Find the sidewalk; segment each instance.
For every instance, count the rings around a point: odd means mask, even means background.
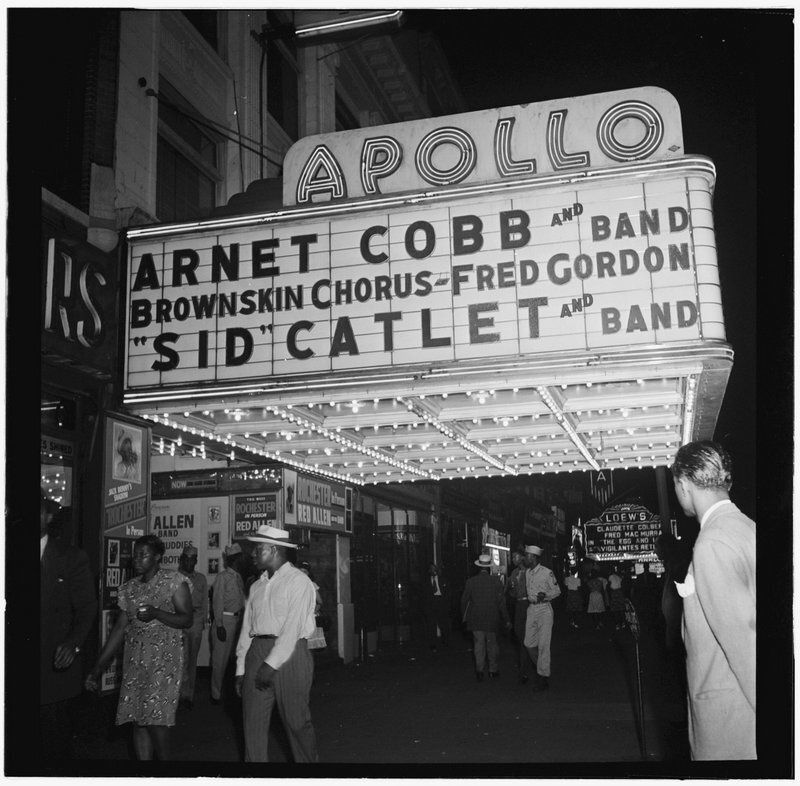
[[[500,677],[480,683],[475,681],[469,635],[454,630],[451,647],[434,652],[422,643],[386,646],[362,663],[342,664],[339,658],[320,652],[310,703],[321,762],[358,765],[406,763],[431,764],[558,762],[642,762],[636,711],[634,646],[629,631],[572,630],[557,612],[552,647],[551,690],[538,694],[517,682],[512,645],[507,636],[500,636]],[[173,736],[173,760],[189,762],[242,762],[241,703],[232,696],[221,706],[210,705],[208,671],[200,668],[193,710],[179,710]],[[683,698],[654,641],[642,641],[647,753],[647,761],[685,760]],[[115,697],[102,700],[86,695],[82,699],[78,755],[81,760],[131,760],[130,727],[114,728]],[[270,738],[270,761],[289,762],[289,748],[275,712]]]

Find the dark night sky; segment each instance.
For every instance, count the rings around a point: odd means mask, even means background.
[[[728,340],[735,350],[734,363],[714,437],[733,453],[736,479],[733,496],[750,515],[756,515],[756,384],[757,288],[760,264],[791,266],[791,248],[783,248],[783,258],[760,254],[757,213],[759,193],[756,164],[766,151],[757,147],[766,118],[758,113],[770,107],[778,74],[787,86],[786,106],[791,106],[792,16],[761,11],[613,10],[479,9],[473,10],[407,10],[406,26],[436,33],[470,111],[651,85],[665,88],[676,98],[681,109],[685,152],[711,157],[717,168],[714,207],[719,267]],[[789,388],[770,392],[780,398]]]

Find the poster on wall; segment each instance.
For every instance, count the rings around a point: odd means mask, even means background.
[[[346,508],[346,487],[340,483],[324,481],[301,474],[297,476],[295,500],[297,526],[312,529],[344,533],[351,532],[352,509]]]
[[[179,559],[184,547],[190,545],[198,549],[197,571],[208,573],[209,560],[220,560],[221,551],[227,543],[228,515],[228,501],[226,497],[198,497],[155,500],[151,503],[150,531],[161,539],[165,547],[165,552],[162,558],[162,568],[177,570]]]
[[[107,536],[128,537],[139,537],[146,532],[150,474],[149,465],[150,428],[143,422],[139,423],[111,414],[106,414],[105,423],[104,484],[103,488],[104,504],[104,531]]]
[[[109,693],[118,689],[120,684],[122,665],[121,657],[117,657],[103,673],[100,678],[99,691],[101,695]],[[100,629],[101,636],[100,649],[102,650],[109,638],[120,612],[118,608],[102,609]]]
[[[237,495],[233,497],[233,512],[232,517],[231,540],[242,539],[254,532],[262,525],[278,526],[277,521],[277,493],[271,494],[259,494]]]
[[[282,487],[284,522],[287,525],[297,525],[296,500],[296,492],[297,474],[294,470],[283,469],[283,489]]]
[[[101,588],[101,647],[105,641],[116,618],[119,587],[132,577],[132,552],[135,539],[146,534],[150,492],[150,447],[151,431],[146,422],[113,413],[106,413],[104,420],[103,486],[103,524]],[[100,694],[108,693],[119,688],[118,676],[121,660],[118,655],[100,678]]]

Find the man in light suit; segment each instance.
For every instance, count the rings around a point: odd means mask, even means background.
[[[755,714],[756,710],[756,616],[755,523],[739,511],[728,497],[732,482],[732,462],[726,451],[714,442],[702,441],[687,444],[680,448],[671,469],[678,501],[686,514],[699,519],[701,530],[695,544],[690,568],[683,583],[676,583],[684,608],[683,635],[686,650],[690,744],[693,760],[735,760],[756,758]]]

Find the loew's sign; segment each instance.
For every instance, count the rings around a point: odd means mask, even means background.
[[[270,223],[231,228],[220,227],[160,238],[132,236],[129,243],[125,389],[224,383],[422,364],[429,367],[477,360],[723,339],[724,335],[711,206],[712,175],[690,166],[672,172],[657,169],[634,180],[523,188],[510,193],[444,199],[429,205],[333,213],[305,219],[278,218]]]
[[[643,87],[584,96],[568,98],[305,137],[296,142],[287,153],[284,165],[284,205],[298,205],[363,198],[453,186],[469,186],[547,174],[602,168],[630,162],[674,158],[684,155],[679,105],[672,95],[659,87]]]
[[[621,504],[610,508],[603,512],[599,518],[588,521],[584,526],[585,532],[586,556],[599,561],[651,558],[656,558],[655,541],[661,533],[661,518],[641,505]]]

